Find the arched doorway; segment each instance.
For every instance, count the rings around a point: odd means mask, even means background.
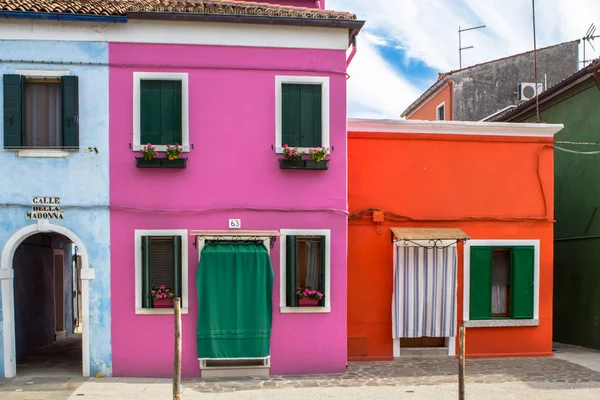
[[[14,274],[13,265],[14,257],[18,247],[28,238],[39,233],[55,233],[63,236],[72,242],[77,248],[81,257],[81,294],[80,298],[81,312],[82,358],[82,370],[83,376],[90,376],[89,319],[89,280],[94,278],[94,271],[90,268],[87,249],[81,240],[70,230],[61,226],[52,224],[45,220],[40,220],[35,224],[26,226],[15,233],[5,244],[0,261],[0,277],[2,293],[2,309],[4,364],[5,377],[14,377],[16,373],[15,309]]]

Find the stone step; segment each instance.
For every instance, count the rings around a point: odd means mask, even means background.
[[[400,348],[400,358],[407,357],[448,357],[448,347],[420,347],[418,348]]]

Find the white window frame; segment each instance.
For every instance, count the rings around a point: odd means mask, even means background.
[[[182,297],[182,301],[181,314],[188,314],[189,307],[188,296],[188,230],[135,230],[135,315],[173,314],[175,309],[169,308],[153,308],[151,309],[142,307],[142,236],[181,236],[181,251]]]
[[[7,149],[7,151],[14,151],[17,157],[34,158],[69,158],[69,153],[76,150],[48,149],[30,149],[24,148],[15,150]],[[59,78],[65,76],[70,76],[71,74],[69,70],[15,70],[15,74],[24,76],[26,78]]]
[[[445,102],[441,102],[436,108],[436,120],[440,120],[440,121],[444,120],[445,121],[446,119],[446,115]],[[439,109],[441,108],[443,107],[444,114],[444,118],[443,119],[439,119]]]
[[[331,230],[327,229],[281,229],[280,232],[283,236],[280,237],[280,313],[331,313]],[[286,303],[286,279],[287,275],[286,254],[286,235],[297,236],[325,236],[325,249],[326,253],[325,264],[325,298],[324,306],[310,307],[288,307]]]
[[[282,154],[283,152],[282,133],[282,88],[283,84],[308,84],[312,85],[319,84],[322,86],[322,110],[321,108],[322,116],[321,147],[325,147],[330,148],[330,96],[329,77],[307,76],[275,76],[275,83],[276,126],[275,143],[275,149],[277,154]],[[303,147],[299,150],[308,151],[308,148]]]
[[[527,326],[539,326],[539,306],[540,272],[540,240],[524,240],[499,239],[495,240],[468,240],[464,247],[464,281],[463,304],[463,319],[466,327],[504,327]],[[503,247],[526,246],[534,247],[534,307],[532,319],[512,319],[508,318],[484,320],[470,320],[470,263],[471,247],[482,247],[480,246],[501,248]]]
[[[152,72],[134,72],[133,77],[134,81],[133,90],[133,107],[134,111],[133,120],[133,151],[138,151],[142,149],[145,144],[141,144],[141,80],[164,80],[181,81],[182,85],[182,142],[180,144],[184,152],[190,152],[189,135],[189,90],[188,73],[174,73]],[[166,152],[166,145],[152,144],[156,146],[157,151],[162,152]]]

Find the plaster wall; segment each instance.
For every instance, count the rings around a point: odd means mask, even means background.
[[[349,132],[349,205],[351,214],[373,208],[397,214],[396,221],[388,214],[384,223],[376,224],[367,219],[349,219],[348,284],[348,329],[349,343],[362,345],[352,350],[357,360],[393,359],[390,305],[393,291],[393,245],[391,241],[391,228],[417,227],[422,228],[461,228],[471,239],[540,240],[539,327],[468,328],[466,352],[469,357],[538,356],[552,355],[553,238],[553,155],[551,139],[492,137],[457,135],[392,134]],[[463,245],[458,245],[457,327],[463,322]],[[382,151],[394,157],[377,157]],[[372,289],[365,294],[364,286]]]
[[[172,372],[173,343],[171,315],[135,315],[134,252],[134,229],[153,229],[225,230],[229,218],[240,218],[244,230],[331,229],[331,312],[320,314],[281,314],[279,307],[279,241],[270,252],[275,275],[273,298],[273,322],[271,342],[271,374],[343,372],[346,366],[346,114],[345,51],[177,45],[140,45],[111,43],[110,100],[110,171],[112,296],[114,374],[120,376],[168,377]],[[189,118],[191,151],[181,155],[188,158],[186,169],[176,170],[135,168],[135,152],[131,150],[133,118],[133,75],[135,71],[189,73]],[[333,149],[327,171],[280,170],[278,159],[283,156],[274,153],[275,137],[275,79],[277,75],[326,76],[330,83],[330,142]],[[196,377],[200,375],[197,357],[196,334],[197,306],[195,277],[198,256],[191,237],[187,254],[189,265],[189,314],[183,316],[183,377]]]
[[[91,268],[95,269],[95,279],[90,281],[90,371],[93,376],[99,372],[106,376],[111,376],[110,296],[108,182],[108,66],[85,65],[91,63],[107,64],[108,58],[108,47],[106,43],[87,42],[5,40],[0,43],[0,53],[7,55],[0,64],[0,74],[11,74],[21,70],[66,70],[79,77],[80,150],[68,152],[68,157],[58,158],[28,158],[18,157],[15,152],[3,150],[3,138],[0,134],[0,164],[7,173],[0,175],[0,184],[3,189],[0,193],[0,249],[19,229],[36,222],[25,220],[25,212],[31,208],[33,196],[59,196],[65,219],[51,221],[69,229],[81,239],[89,252]],[[0,376],[4,376],[4,342],[0,340]],[[43,60],[43,63],[26,63],[18,60]],[[74,62],[82,65],[67,65],[60,62]],[[0,95],[0,109],[3,109],[3,100]],[[3,131],[4,119],[0,123],[0,131]],[[12,322],[0,321],[2,325]],[[0,339],[4,337],[0,328]],[[97,151],[88,151],[88,147]]]

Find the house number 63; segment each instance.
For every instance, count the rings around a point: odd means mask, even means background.
[[[240,229],[241,227],[241,219],[229,219],[229,228],[232,229]]]

